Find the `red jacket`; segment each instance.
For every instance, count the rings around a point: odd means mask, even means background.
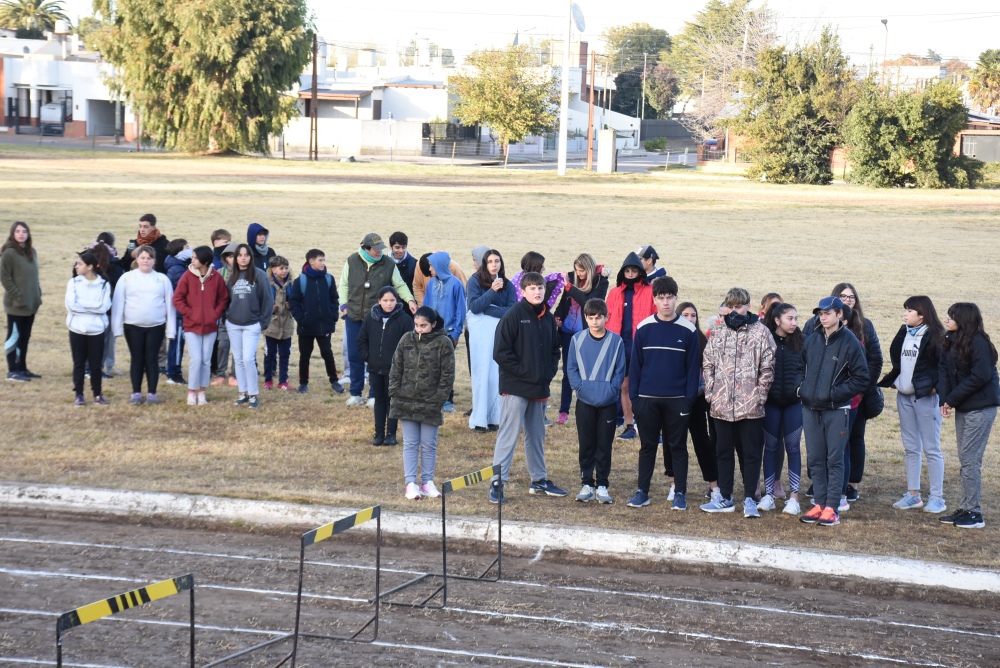
[[[183,331],[203,335],[218,332],[218,321],[225,313],[229,298],[228,289],[223,278],[213,267],[203,279],[192,266],[179,280],[172,300],[177,311],[183,318]]]
[[[637,325],[644,319],[654,314],[657,310],[654,303],[651,286],[639,281],[635,286],[632,313],[632,334],[634,338]],[[608,330],[621,335],[621,326],[624,308],[624,294],[626,285],[622,284],[609,291],[606,300],[609,314],[606,326]]]

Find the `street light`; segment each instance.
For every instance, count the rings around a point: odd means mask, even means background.
[[[887,28],[888,19],[881,19],[881,23],[885,26],[885,36],[884,53],[882,67],[880,88],[884,89],[885,83],[885,74],[887,55],[888,27]]]

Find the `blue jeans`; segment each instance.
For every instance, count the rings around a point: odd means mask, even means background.
[[[264,377],[266,382],[271,382],[277,369],[278,374],[279,384],[288,382],[289,359],[290,355],[292,339],[290,337],[286,339],[277,339],[265,335]]]
[[[182,374],[181,364],[183,356],[185,340],[183,334],[183,327],[182,316],[178,313],[176,316],[176,333],[175,338],[170,340],[168,347],[167,358],[167,376],[168,378]]]
[[[361,397],[364,388],[365,370],[365,364],[359,353],[357,344],[358,338],[363,322],[356,322],[349,318],[345,318],[345,337],[347,344],[348,357],[350,363],[349,367],[350,377],[350,395]]]
[[[254,395],[258,395],[258,375],[256,363],[256,353],[261,335],[260,323],[256,322],[249,325],[238,325],[227,321],[226,326],[229,336],[233,357],[239,392]]]
[[[801,470],[801,439],[803,423],[801,402],[785,407],[780,407],[768,401],[765,405],[764,430],[764,438],[765,446],[763,464],[765,494],[773,494],[776,480],[780,478],[781,465],[784,453],[787,452],[789,464],[789,492],[795,493],[799,491]]]

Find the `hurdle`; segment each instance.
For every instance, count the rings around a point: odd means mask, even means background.
[[[441,526],[442,566],[441,573],[425,573],[388,590],[382,594],[382,599],[431,578],[440,578],[442,583],[420,602],[409,602],[384,600],[384,604],[421,608],[442,609],[447,606],[448,579],[485,582],[498,582],[502,576],[502,503],[497,503],[497,549],[496,556],[479,576],[452,574],[448,573],[447,520],[447,499],[449,494],[477,484],[496,476],[501,497],[503,493],[503,482],[500,476],[502,467],[498,464],[443,482],[441,489]],[[432,604],[431,601],[441,593],[441,604]],[[495,576],[490,575],[495,569]]]
[[[190,593],[190,667],[195,668],[195,599],[193,574],[188,574],[152,584],[74,609],[59,616],[56,627],[56,667],[61,668],[63,664],[62,651],[63,634],[71,629],[111,615],[186,591]]]
[[[376,603],[380,596],[380,568],[381,528],[380,505],[375,505],[343,518],[309,531],[301,535],[294,631],[253,646],[207,664],[204,668],[211,668],[252,653],[280,642],[292,640],[292,651],[274,666],[278,668],[290,660],[292,668],[296,665],[297,650],[299,638],[321,639],[341,641],[370,643],[375,641],[378,635],[379,607],[375,603],[373,615],[363,625],[350,635],[327,635],[301,632],[300,627],[306,548],[374,519],[376,523],[375,598]],[[358,638],[369,626],[373,627],[373,634],[369,640]]]

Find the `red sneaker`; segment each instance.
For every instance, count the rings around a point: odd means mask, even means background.
[[[290,391],[291,388],[287,382],[279,384],[277,389],[280,390]]]
[[[824,526],[834,526],[840,524],[839,515],[834,509],[835,508],[829,506],[824,508],[817,524]]]
[[[818,504],[813,506],[810,510],[799,518],[801,522],[813,524],[817,523],[820,519],[822,514],[823,508]]]
[[[273,390],[273,381],[266,381],[264,384],[264,389],[267,390]]]

